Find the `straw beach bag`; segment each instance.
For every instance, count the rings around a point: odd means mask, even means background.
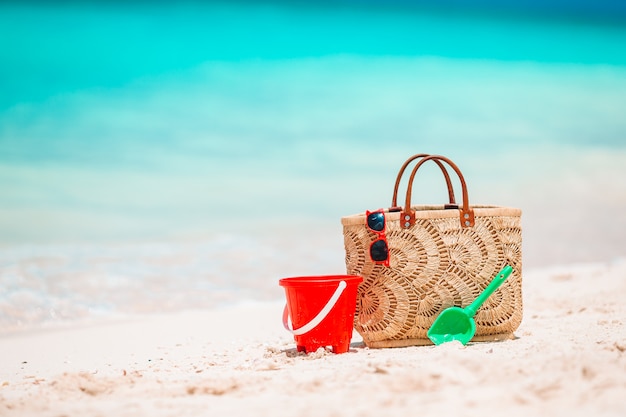
[[[354,325],[368,347],[378,348],[430,344],[426,333],[440,312],[451,306],[466,307],[484,290],[496,274],[507,264],[513,266],[513,274],[486,302],[477,312],[475,341],[496,340],[510,338],[522,321],[522,258],[521,209],[483,205],[470,205],[466,182],[459,168],[448,158],[436,155],[418,154],[408,159],[397,174],[391,208],[342,217],[347,274],[361,276],[365,279],[359,287]],[[447,186],[449,203],[437,206],[411,205],[413,180],[421,166],[427,162],[435,162],[442,172]],[[409,177],[404,207],[399,207],[397,203],[398,189],[405,170],[413,161],[417,161]],[[462,205],[457,205],[449,171],[457,175],[462,189]]]

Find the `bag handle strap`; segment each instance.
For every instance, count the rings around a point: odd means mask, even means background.
[[[297,329],[293,329],[290,322],[288,308],[286,304],[283,313],[283,324],[286,330],[287,330],[296,336],[302,335],[312,330],[320,324],[336,304],[347,285],[346,281],[342,280],[339,283],[337,288],[327,303],[311,321]]]
[[[459,209],[460,215],[460,223],[463,228],[469,227],[473,227],[475,222],[473,209],[470,207],[467,186],[464,178],[460,170],[456,164],[446,157],[438,155],[429,155],[424,157],[418,162],[412,171],[408,183],[404,210],[401,212],[401,227],[406,229],[415,224],[415,212],[411,207],[411,198],[413,182],[415,176],[420,167],[428,160],[443,161],[455,171],[461,183],[463,200],[463,206]],[[447,187],[451,187],[450,182]]]
[[[396,178],[390,211],[401,211],[402,208],[398,206],[397,201],[398,192],[400,183],[403,176],[404,172],[410,163],[417,159],[427,157],[434,156],[433,160],[440,168],[444,176],[448,190],[449,204],[445,208],[457,208],[458,206],[455,200],[454,191],[451,180],[445,165],[438,159],[436,159],[436,155],[423,154],[416,154],[407,159],[400,169]]]

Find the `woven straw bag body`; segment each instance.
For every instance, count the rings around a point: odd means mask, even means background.
[[[461,172],[453,162],[442,156],[419,154],[408,159],[398,173],[391,209],[385,209],[385,235],[389,251],[389,266],[374,263],[370,256],[370,246],[378,236],[366,226],[366,213],[342,217],[347,274],[362,276],[364,280],[358,291],[354,326],[368,347],[394,347],[431,344],[426,333],[440,312],[451,306],[466,307],[484,290],[496,274],[507,264],[513,266],[513,273],[478,311],[475,317],[476,334],[472,341],[500,340],[511,337],[522,321],[522,258],[521,209],[478,205],[470,206],[466,184]],[[413,178],[423,163],[432,160],[442,169],[448,187],[449,203],[441,206],[412,206],[410,201]],[[400,180],[407,166],[413,161],[420,159],[411,173],[404,207],[397,207],[397,196]],[[455,201],[454,192],[446,166],[452,168],[459,177],[463,193],[463,203],[459,207]]]

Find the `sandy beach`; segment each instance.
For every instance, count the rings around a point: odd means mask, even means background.
[[[437,346],[368,350],[355,332],[350,352],[337,355],[322,349],[310,354],[297,353],[291,335],[281,327],[282,301],[243,304],[217,310],[182,312],[95,324],[17,333],[0,338],[2,361],[0,377],[0,416],[189,416],[193,415],[328,416],[438,415],[451,413],[468,416],[480,416],[504,413],[509,416],[547,415],[592,416],[622,416],[626,414],[626,308],[622,299],[626,291],[626,262],[618,261],[608,264],[588,264],[531,271],[524,276],[525,317],[513,340],[494,343],[471,343],[465,346],[455,342]]]

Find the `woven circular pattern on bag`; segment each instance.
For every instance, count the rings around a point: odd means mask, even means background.
[[[496,274],[499,270],[495,264],[496,259],[502,259],[502,250],[496,243],[493,228],[488,219],[478,218],[473,228],[459,229],[457,219],[444,219],[435,221],[442,232],[442,237],[449,253],[450,263],[455,265],[461,269],[467,271],[471,271],[480,276],[484,274],[485,267],[489,270],[488,275],[495,269]]]
[[[419,287],[439,278],[442,271],[447,268],[448,262],[447,249],[437,229],[430,224],[419,223],[409,230],[400,228],[399,222],[389,222],[387,237],[390,254],[390,265],[392,270],[401,276],[408,277],[414,286]]]
[[[355,320],[355,327],[359,333],[365,333],[379,340],[383,340],[394,334],[398,334],[407,319],[411,304],[408,287],[393,279],[389,279],[383,274],[378,273],[379,280],[366,280],[360,286],[357,301]],[[377,266],[374,271],[381,268],[381,266]]]

